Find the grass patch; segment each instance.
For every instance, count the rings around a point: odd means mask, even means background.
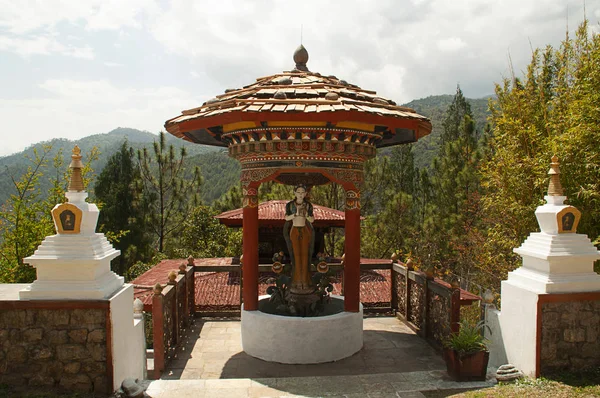
[[[451,396],[455,397],[476,398],[498,397],[499,398],[549,398],[547,397],[559,398],[600,397],[600,368],[596,368],[588,371],[575,373],[567,372],[557,373],[536,379],[529,378],[525,378],[512,383],[501,383],[491,388],[467,392]]]

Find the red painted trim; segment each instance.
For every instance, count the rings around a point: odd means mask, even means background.
[[[108,384],[106,393],[113,393],[114,373],[113,361],[112,344],[112,332],[111,311],[109,306],[106,312],[106,373]]]
[[[541,363],[541,347],[542,325],[542,303],[541,294],[538,298],[536,313],[536,339],[535,354],[535,376],[536,378],[540,377]]]
[[[299,121],[312,122],[317,121],[334,123],[345,122],[354,122],[378,125],[384,125],[391,129],[396,128],[405,128],[414,130],[418,136],[419,124],[420,119],[411,119],[388,116],[383,116],[365,112],[353,111],[320,112],[308,113],[300,112],[296,113],[276,112],[247,112],[235,111],[213,116],[205,117],[201,117],[166,126],[167,132],[180,134],[199,129],[246,121],[258,122],[269,121],[289,121],[294,122]]]
[[[350,312],[358,312],[360,303],[360,209],[345,210],[345,219],[346,223],[345,230],[345,248],[344,281],[344,301],[345,311]]]
[[[242,263],[243,280],[242,293],[244,305],[244,309],[250,311],[258,310],[258,207],[243,207],[243,265]]]
[[[593,301],[600,300],[600,292],[585,292],[581,293],[565,293],[549,294],[539,295],[539,301],[543,303],[556,302],[564,302],[587,301]]]

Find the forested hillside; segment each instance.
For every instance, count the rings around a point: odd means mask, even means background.
[[[71,151],[75,145],[79,146],[85,158],[89,158],[91,149],[96,147],[98,157],[91,162],[91,167],[97,174],[102,171],[111,155],[118,151],[123,141],[127,140],[132,147],[137,148],[151,145],[158,136],[152,133],[131,128],[123,128],[119,127],[107,133],[88,136],[77,140],[69,140],[61,138],[56,138],[48,141],[35,144],[21,152],[0,158],[0,204],[5,203],[14,188],[11,177],[18,179],[26,170],[30,163],[26,158],[33,156],[34,149],[41,151],[43,146],[48,144],[51,148],[47,156],[49,160],[54,159],[58,153],[62,153],[59,173],[64,173],[70,161]],[[169,135],[167,141],[186,148],[190,157],[197,155],[214,151],[214,147],[192,144]],[[42,178],[40,182],[43,193],[47,193],[51,184],[48,178]],[[57,174],[55,169],[52,174]]]

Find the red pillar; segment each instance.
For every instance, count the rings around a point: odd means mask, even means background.
[[[345,311],[350,312],[358,312],[360,303],[360,195],[358,189],[350,189],[346,188],[346,195],[345,218],[345,248],[344,271],[344,300]]]
[[[257,187],[249,187],[243,189],[244,193],[243,220],[243,265],[242,263],[243,279],[242,296],[245,310],[253,311],[258,309],[258,208]]]

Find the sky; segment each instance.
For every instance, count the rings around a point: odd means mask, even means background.
[[[239,1],[165,0],[0,0],[0,117],[4,123],[0,135],[0,156],[18,152],[37,142],[58,138],[74,139],[111,130],[118,127],[129,127],[159,133],[166,120],[179,115],[182,110],[196,107],[228,88],[237,88],[252,83],[258,78],[294,68],[292,54],[301,41],[309,53],[308,69],[327,75],[333,75],[400,103],[439,94],[453,94],[458,84],[468,98],[479,98],[493,93],[495,84],[510,75],[510,59],[516,75],[521,75],[529,62],[533,47],[558,46],[568,30],[571,34],[586,16],[593,32],[599,32],[600,0],[332,0],[309,1],[243,0]]]

